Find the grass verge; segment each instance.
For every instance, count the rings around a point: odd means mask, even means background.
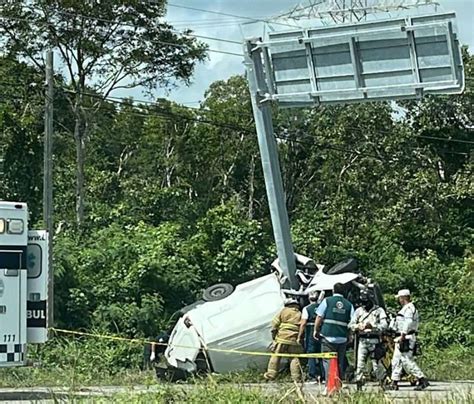
[[[146,385],[155,385],[157,382],[153,370],[143,371],[140,367],[141,349],[130,350],[123,348],[116,349],[111,345],[104,345],[82,344],[76,341],[62,341],[49,344],[33,353],[32,357],[41,364],[36,367],[0,369],[0,387],[32,387],[36,386],[51,387],[64,387],[72,389],[77,389],[84,386],[94,386],[117,385],[123,386]],[[442,351],[426,349],[423,355],[417,359],[429,378],[433,380],[474,380],[473,362],[474,356],[474,349],[457,345]],[[256,383],[263,382],[262,371],[249,370],[243,372],[212,376],[212,383],[224,385],[230,383],[237,384]],[[210,380],[197,378],[188,380],[188,384],[205,384]],[[289,381],[288,377],[284,376],[278,380],[283,383]]]

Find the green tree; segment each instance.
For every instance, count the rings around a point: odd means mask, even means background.
[[[30,215],[30,220],[34,223],[40,218],[42,206],[41,202],[42,188],[42,133],[43,129],[42,118],[43,102],[40,89],[42,82],[41,76],[35,68],[7,57],[0,57],[0,112],[0,198],[6,200],[29,201]]]
[[[76,220],[80,226],[84,220],[84,196],[86,144],[94,132],[94,113],[104,99],[117,89],[141,87],[146,90],[151,91],[161,86],[170,85],[175,79],[188,82],[197,62],[204,60],[206,47],[189,36],[189,30],[178,34],[172,26],[161,21],[167,9],[165,1],[146,2],[141,0],[128,0],[119,2],[112,0],[91,1],[47,0],[8,2],[2,5],[2,12],[0,20],[0,33],[5,52],[25,58],[42,70],[44,66],[43,53],[49,48],[55,49],[60,56],[69,87],[67,95],[74,118],[73,132],[76,151]],[[96,102],[92,104],[92,111],[85,100],[89,91],[96,95]]]

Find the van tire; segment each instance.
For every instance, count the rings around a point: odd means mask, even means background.
[[[208,302],[221,300],[229,296],[234,292],[234,288],[231,284],[225,283],[220,283],[209,287],[203,291],[203,300]]]
[[[357,270],[358,266],[357,260],[353,258],[348,259],[340,262],[336,264],[324,272],[329,275],[333,275],[345,273],[350,272],[354,272]]]

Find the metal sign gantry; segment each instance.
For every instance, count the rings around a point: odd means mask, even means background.
[[[464,75],[461,51],[455,28],[455,13],[445,13],[348,25],[340,25],[270,33],[267,40],[253,38],[246,41],[244,50],[247,73],[273,229],[280,265],[293,289],[297,287],[295,261],[275,136],[272,121],[271,104],[275,102],[282,107],[301,107],[325,104],[340,104],[373,101],[421,98],[424,94],[448,94],[461,93],[464,88]]]

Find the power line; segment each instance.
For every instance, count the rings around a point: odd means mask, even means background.
[[[133,28],[141,28],[133,24],[106,19],[99,17],[70,12],[62,10],[58,10],[58,13],[66,15],[71,16],[102,22],[110,24],[116,24]],[[170,31],[174,32],[183,36],[209,40],[239,45],[243,45],[240,41],[230,40],[232,39],[220,38],[197,34],[185,33],[175,29],[171,28]],[[22,19],[17,17],[7,17],[5,18],[27,21],[26,19]]]
[[[212,126],[218,128],[244,133],[249,135],[256,136],[254,131],[237,125],[226,123],[195,117],[189,117],[173,113],[167,110],[163,109],[143,112],[139,111],[121,111],[122,114],[144,117],[160,117],[175,122],[179,120]],[[317,148],[331,150],[348,154],[356,154],[360,156],[373,158],[378,160],[382,160],[382,156],[353,149],[344,148],[336,146],[318,143],[311,138],[311,142],[304,139],[297,139],[287,135],[275,134],[274,135],[276,139],[284,140],[295,143],[308,146],[316,146]],[[112,99],[106,98],[106,100],[119,105],[125,106],[130,105],[125,102],[122,102],[117,99]],[[464,153],[445,151],[446,154],[468,156],[470,153]],[[84,95],[103,100],[103,98],[95,94],[84,94]],[[413,151],[420,151],[423,149],[417,148],[409,148]],[[194,111],[203,111],[193,108],[184,108]],[[7,104],[4,102],[0,99],[0,104]],[[61,89],[69,92],[73,92],[66,89]],[[154,107],[160,107],[155,104]],[[96,109],[92,108],[84,108],[87,109]],[[17,100],[22,102],[22,99]]]
[[[268,19],[257,18],[251,17],[222,12],[193,7],[175,4],[168,2],[168,7],[171,7],[185,9],[195,11],[212,14],[224,16],[237,18],[244,19],[248,21],[269,23],[295,28],[301,28],[298,26],[285,23],[271,21]]]
[[[458,143],[474,145],[474,141],[470,141],[461,139],[455,139],[438,137],[422,135],[417,135],[416,138],[423,139],[436,140],[450,142],[454,143]],[[366,128],[351,127],[345,126],[344,129],[346,129],[359,132],[360,133],[367,133],[368,129]],[[377,132],[383,134],[387,134],[389,135],[393,133],[391,132],[386,130],[376,129]]]
[[[474,141],[470,141],[459,139],[444,138],[440,137],[430,136],[422,135],[418,135],[417,138],[433,140],[437,140],[446,142],[461,143],[465,144],[474,145]]]
[[[234,56],[243,57],[243,54],[241,54],[233,52],[214,49],[210,48],[207,48],[206,51],[216,53]],[[152,40],[153,43],[166,45],[179,48],[186,48],[187,50],[188,46],[186,45],[178,44],[170,42],[156,40]],[[8,17],[0,15],[0,18],[9,19],[17,21],[28,22],[30,23],[31,21],[27,19],[23,18],[15,17]],[[45,24],[49,26],[54,27],[54,24],[50,22],[45,22]],[[109,22],[114,23],[116,22],[109,21]],[[133,26],[131,25],[127,25],[131,27]],[[184,37],[187,34],[183,34]]]
[[[133,24],[127,23],[122,23],[118,21],[110,20],[98,17],[80,14],[78,13],[73,13],[66,11],[59,11],[59,13],[71,16],[81,17],[79,18],[94,20],[107,23],[114,24],[118,24],[122,26],[126,26],[134,28],[141,28]],[[236,41],[232,40],[223,38],[219,38],[213,37],[194,34],[189,34],[176,30],[172,29],[170,30],[174,32],[184,36],[192,37],[229,43],[241,45],[243,43]]]
[[[105,98],[105,100],[114,101],[122,101],[148,105],[157,106],[159,105],[154,101],[139,99],[121,97],[113,96],[109,96]],[[415,138],[441,141],[445,142],[466,144],[470,145],[474,145],[474,141],[470,141],[461,139],[456,139],[437,137],[433,136],[419,135]],[[23,87],[27,86],[19,83],[4,82],[0,81],[0,85],[5,85],[15,87]],[[354,127],[343,127],[345,129],[353,131],[357,131],[361,133],[366,133],[367,129],[360,128]],[[104,98],[97,94],[85,92],[84,95],[104,100]],[[377,133],[387,134],[391,134],[393,132],[376,129]],[[71,92],[76,92],[72,90],[64,89],[62,91]],[[197,104],[201,101],[194,101],[189,103]],[[176,103],[184,106],[185,103]],[[190,109],[196,110],[196,108],[187,107]],[[291,140],[292,139],[284,138],[287,140]]]
[[[372,157],[379,160],[382,159],[380,155],[365,152],[361,152],[355,149],[349,149],[341,148],[336,146],[324,145],[323,146],[313,141],[309,142],[304,140],[305,138],[313,140],[311,136],[303,136],[303,140],[301,139],[292,138],[287,135],[278,135],[280,136],[275,135],[276,139],[288,140],[288,141],[306,145],[321,147],[332,150],[339,151],[347,153],[356,154],[367,157]],[[448,151],[444,151],[445,153],[455,155],[459,155],[468,156],[470,153],[465,153]],[[408,148],[413,151],[419,151],[423,149],[419,148],[412,148]]]
[[[115,102],[121,105],[129,105],[126,103],[130,102],[130,99],[119,97],[110,96],[105,98],[105,99],[110,101]],[[151,101],[137,100],[133,100],[139,103],[142,103],[157,107],[161,107],[155,102]],[[255,132],[245,128],[238,127],[231,125],[232,129],[249,133],[254,134]],[[104,98],[99,95],[92,93],[83,93],[84,95],[103,100]],[[367,132],[367,128],[365,131],[361,128],[349,127],[345,127],[345,129],[354,130],[362,132]],[[388,131],[377,130],[378,133],[392,134],[392,132]],[[203,110],[199,110],[195,108],[185,107],[185,108],[190,110],[203,112]],[[474,144],[474,142],[460,140],[461,144],[462,143]],[[230,128],[229,124],[223,124],[225,125],[219,124],[221,127]],[[294,141],[294,139],[291,139],[286,136],[280,139]],[[466,153],[448,152],[451,154],[456,154],[467,155]],[[67,92],[76,93],[74,90],[62,89]],[[449,139],[454,142],[458,140],[455,139]],[[207,121],[206,123],[213,123],[213,121]],[[180,115],[174,114],[175,117],[179,117]],[[421,135],[416,138],[423,138]],[[436,139],[441,140],[444,138],[437,138]],[[198,120],[195,122],[203,122]],[[380,156],[375,156],[378,158]]]
[[[105,101],[109,101],[121,105],[129,105],[130,102],[153,106],[155,107],[162,108],[157,102],[153,101],[111,96],[103,97],[98,94],[86,92],[82,93],[87,96]],[[254,134],[255,132],[246,128],[236,126],[232,124],[224,123],[220,123],[206,119],[190,119],[187,117],[183,118],[181,115],[173,114],[173,118],[179,118],[205,124],[210,124],[214,126]],[[474,145],[474,142],[460,139],[453,139],[420,135],[415,137],[417,138],[426,139]],[[289,136],[279,135],[281,136],[275,136],[279,139],[298,143],[299,141]],[[344,129],[366,133],[367,129],[352,127],[344,127]],[[329,146],[325,145],[326,148],[340,151],[349,152],[349,149],[339,149],[335,146]],[[76,93],[76,91],[61,87],[62,92]],[[370,155],[366,153],[360,153],[354,150],[350,152],[354,152],[372,157],[380,158],[380,156],[374,155]],[[183,105],[186,109],[194,111],[205,112],[196,108],[187,107]],[[446,151],[447,154],[467,155],[467,153],[461,153]],[[380,130],[376,129],[378,133],[392,134],[392,132]],[[163,110],[158,112],[162,114],[165,113],[169,115],[170,111]],[[323,146],[316,143],[311,143],[316,146]],[[21,98],[15,98],[15,100],[21,100]],[[412,149],[416,151],[420,149]],[[11,83],[4,83],[10,85]]]
[[[187,117],[162,109],[158,111],[154,110],[151,114],[149,112],[145,112],[125,111],[125,114],[130,114],[147,117],[155,115],[173,118],[174,119],[180,119],[197,123],[210,125],[216,127],[233,130],[243,133],[254,135],[256,131],[229,123],[217,122],[212,120],[199,118]],[[355,153],[362,156],[375,158],[380,160],[382,156],[363,152],[353,149],[346,149],[331,145],[319,144],[315,142],[308,143],[301,140],[293,139],[286,135],[279,135],[275,134],[276,138],[280,139],[308,145],[316,146],[320,148],[333,150],[348,153]],[[111,100],[108,96],[105,100],[108,100],[119,105],[128,105],[129,99],[125,99],[118,97],[113,97]],[[104,98],[99,95],[91,93],[83,93],[84,95],[103,100]],[[464,153],[445,151],[448,154],[468,156],[468,153]],[[185,108],[194,112],[205,112],[194,108],[185,107]],[[157,108],[162,108],[158,103],[146,102]],[[63,89],[63,91],[75,93],[75,91],[67,89]],[[423,150],[419,148],[409,148],[414,151]]]
[[[209,124],[218,127],[226,129],[230,129],[243,132],[250,134],[254,134],[255,132],[243,127],[236,126],[232,124],[226,123],[222,123],[206,119],[187,117],[177,114],[171,112],[164,109],[159,104],[150,102],[148,100],[147,104],[156,108],[161,109],[152,111],[159,115],[163,114],[171,116],[175,118],[191,121],[198,123]],[[119,105],[123,105],[127,106],[130,99],[124,99],[120,97],[107,97],[105,98],[97,94],[91,93],[82,93],[83,95],[98,99],[104,101],[106,100]],[[78,92],[69,89],[61,88],[61,90],[67,92],[74,94]],[[204,112],[195,108],[184,107],[184,108],[195,112],[197,111]],[[127,114],[133,111],[126,111]],[[146,116],[150,116],[151,115],[143,114]]]

